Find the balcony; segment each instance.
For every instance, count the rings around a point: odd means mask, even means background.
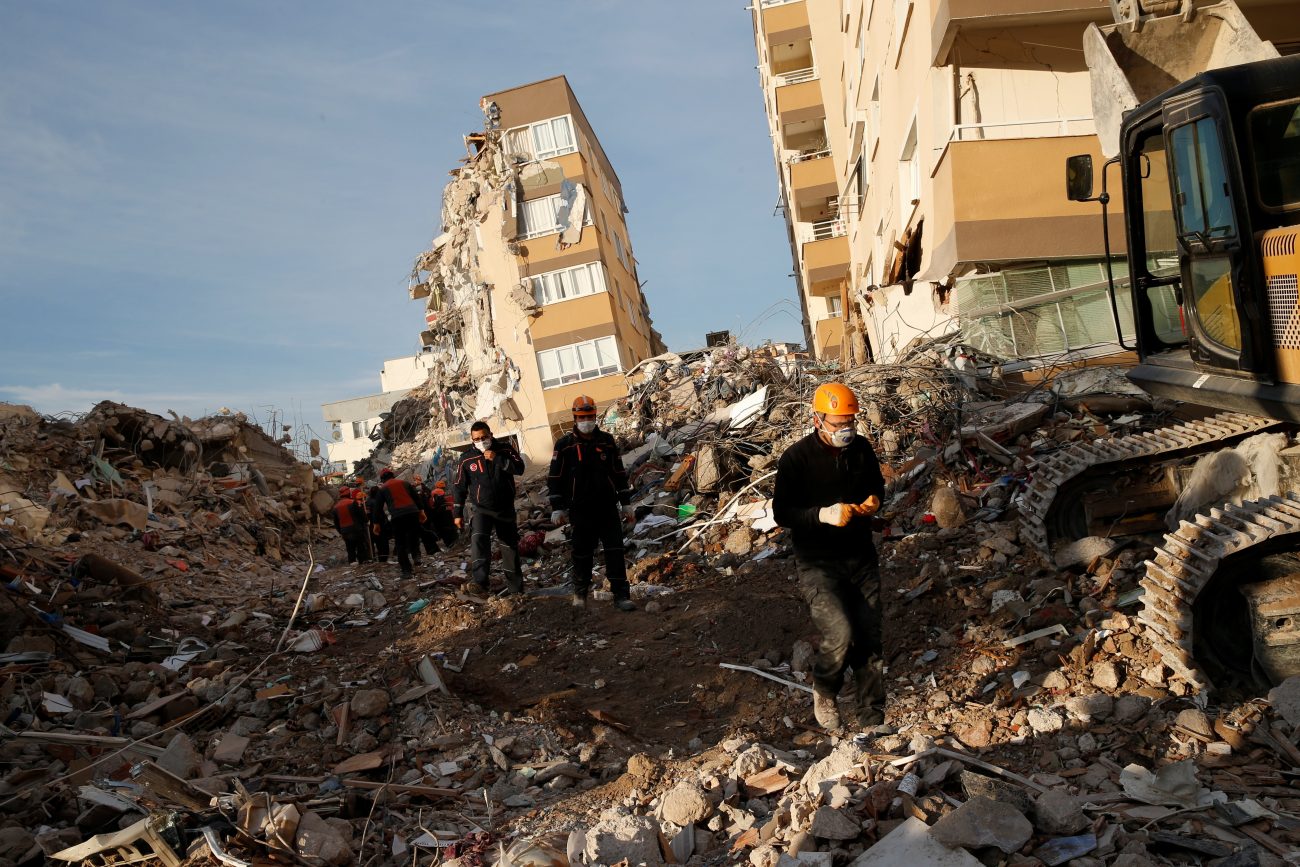
[[[819,320],[815,323],[814,338],[814,353],[817,359],[821,361],[838,360],[841,354],[844,330],[842,317],[837,316]]]
[[[945,66],[951,63],[949,56],[957,34],[972,35],[985,31],[1033,26],[1112,21],[1108,0],[939,0],[933,6],[933,17],[931,23],[931,44],[935,50],[932,66]]]
[[[768,2],[761,0],[759,7],[764,38],[770,51],[775,46],[797,42],[801,40],[810,38],[811,34],[807,6],[805,0],[785,0],[785,2]]]
[[[797,212],[816,200],[824,200],[837,194],[838,187],[834,164],[829,151],[820,151],[807,154],[800,154],[788,159],[789,173],[789,183],[791,198]]]
[[[813,239],[802,242],[802,255],[806,289],[810,294],[823,297],[839,294],[848,276],[851,258],[848,240],[842,228],[831,226],[822,228],[820,237],[815,234]]]
[[[778,84],[775,91],[777,115],[782,125],[802,122],[823,120],[827,115],[822,100],[820,84],[816,77],[816,69],[812,68],[812,77],[787,84]],[[794,73],[785,73],[782,78]],[[808,72],[800,69],[799,73]]]

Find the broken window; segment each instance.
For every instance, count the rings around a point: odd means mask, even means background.
[[[621,368],[617,344],[613,335],[537,352],[538,367],[544,389],[552,388],[619,372]]]
[[[526,240],[561,231],[562,227],[559,220],[560,212],[564,202],[560,193],[536,199],[524,201],[520,208],[520,227],[519,240]],[[586,208],[584,214],[583,225],[591,225],[590,209]]]
[[[601,263],[595,262],[537,275],[530,278],[534,297],[540,306],[583,296],[607,291],[605,272]]]
[[[509,154],[530,160],[543,160],[575,152],[577,150],[573,133],[571,116],[565,115],[544,120],[509,130],[506,135],[506,149]]]
[[[369,432],[368,427],[365,421],[351,421],[352,437],[354,439],[358,439],[367,436]]]

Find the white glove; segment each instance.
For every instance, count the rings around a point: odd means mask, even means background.
[[[568,518],[568,514],[567,510],[560,509],[552,511],[551,515],[551,521],[558,526],[567,522]]]
[[[837,527],[843,527],[849,522],[853,515],[851,507],[847,504],[840,503],[826,506],[819,510],[818,517],[820,522],[826,524]]]

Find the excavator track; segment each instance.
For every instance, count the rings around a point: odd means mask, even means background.
[[[1053,510],[1060,507],[1059,494],[1069,485],[1084,476],[1097,473],[1118,474],[1134,467],[1149,465],[1153,459],[1160,461],[1179,459],[1209,452],[1230,445],[1255,434],[1286,427],[1284,422],[1240,413],[1228,412],[1166,428],[1118,438],[1075,444],[1056,453],[1039,458],[1033,480],[1026,491],[1020,508],[1022,538],[1051,563],[1053,532]]]
[[[1213,687],[1194,656],[1194,601],[1214,581],[1231,577],[1217,574],[1224,568],[1224,561],[1267,543],[1269,550],[1294,550],[1300,546],[1300,495],[1292,493],[1211,509],[1208,515],[1197,515],[1193,521],[1183,521],[1176,531],[1165,536],[1163,546],[1156,549],[1153,559],[1145,562],[1146,574],[1142,581],[1144,607],[1139,616],[1152,643],[1162,655],[1162,661],[1200,691]],[[1246,567],[1239,574],[1251,574]]]

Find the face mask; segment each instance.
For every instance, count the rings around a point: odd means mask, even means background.
[[[485,440],[478,440],[473,443],[475,447],[481,452],[486,452],[490,448],[491,440]]]
[[[596,421],[577,421],[575,426],[578,431],[583,434],[590,434],[596,429]]]
[[[843,448],[849,445],[853,441],[856,431],[851,427],[846,427],[830,433],[830,439],[831,445],[837,448]]]

